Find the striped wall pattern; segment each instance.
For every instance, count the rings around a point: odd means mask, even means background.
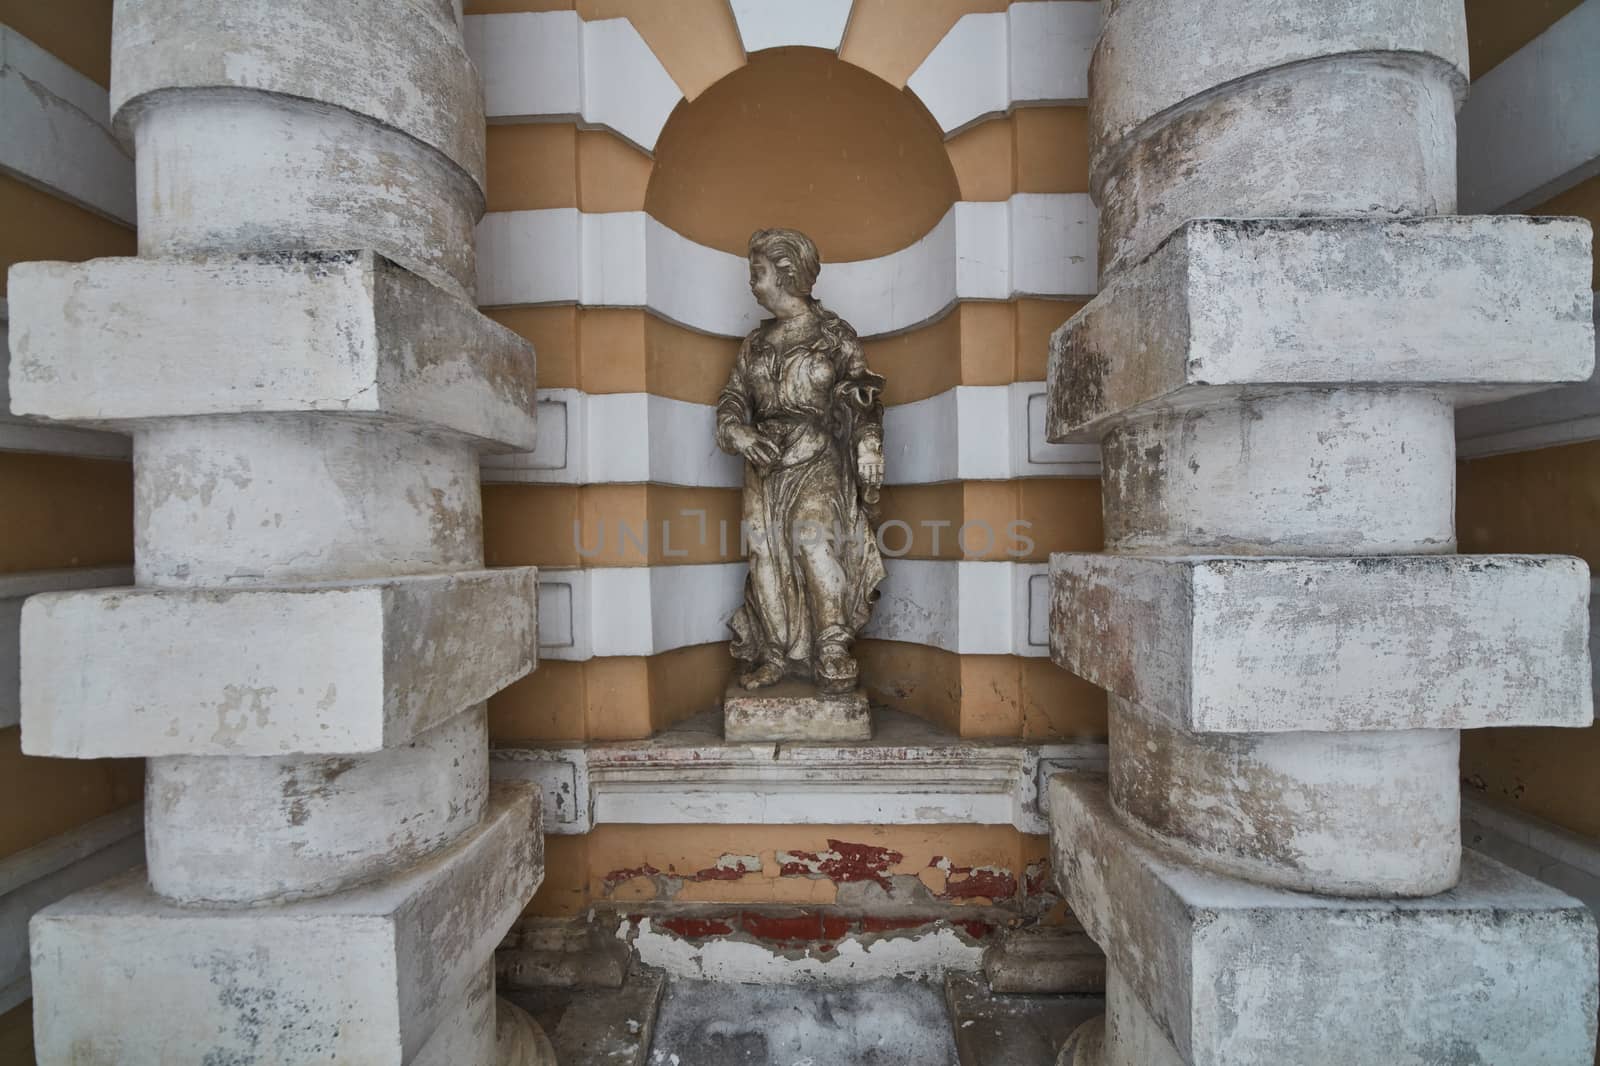
[[[479,227],[479,302],[495,319],[531,338],[540,352],[540,442],[533,452],[484,460],[486,547],[490,563],[541,565],[541,670],[490,702],[499,736],[527,741],[636,738],[716,703],[731,669],[726,621],[742,595],[744,569],[737,539],[742,465],[714,447],[715,399],[743,335],[760,321],[742,253],[687,236],[645,210],[679,110],[708,88],[679,85],[643,18],[591,18],[579,11],[515,11],[502,3],[467,6],[468,41],[483,74],[490,117],[488,213]],[[1102,698],[1045,661],[1042,565],[1048,550],[1099,547],[1098,449],[1043,441],[1043,374],[1048,334],[1094,294],[1096,213],[1088,197],[1082,104],[1099,5],[1072,0],[960,14],[900,80],[932,119],[927,137],[942,142],[960,195],[928,229],[880,256],[826,265],[817,294],[863,334],[872,366],[889,377],[884,505],[889,577],[860,650],[877,699],[921,714],[959,734],[1099,735]],[[849,4],[749,5],[729,10],[744,52],[800,46],[847,54]],[[701,15],[700,36],[715,40],[712,14]],[[1033,534],[1010,555],[1010,531]],[[830,233],[813,231],[827,256]]]

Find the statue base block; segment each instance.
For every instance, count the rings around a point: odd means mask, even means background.
[[[871,739],[871,727],[867,697],[858,689],[845,695],[820,694],[813,685],[798,681],[786,681],[770,687],[749,692],[736,684],[729,686],[723,701],[725,739],[729,741],[855,741]]]

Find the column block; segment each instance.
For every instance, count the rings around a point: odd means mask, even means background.
[[[482,983],[486,961],[543,879],[543,855],[537,795],[530,789],[497,785],[483,824],[450,847],[391,879],[317,900],[259,909],[210,909],[169,905],[151,892],[138,872],[76,895],[35,915],[31,928],[36,1042],[40,1060],[98,1066],[159,1066],[179,1062],[348,1062],[374,1066],[410,1064],[442,1025],[469,1021],[460,1015]],[[469,1037],[452,1032],[445,1041],[456,1046]]]
[[[1422,900],[1376,901],[1322,897],[1268,888],[1207,873],[1130,834],[1112,812],[1102,782],[1059,774],[1050,784],[1053,853],[1058,886],[1090,936],[1106,950],[1112,966],[1176,1053],[1138,1062],[1179,1062],[1192,1066],[1281,1066],[1286,1063],[1382,1063],[1386,1066],[1426,1066],[1463,1057],[1485,1066],[1588,1066],[1592,1059],[1600,999],[1595,921],[1579,902],[1474,853],[1465,853],[1460,884],[1451,891]],[[1159,1048],[1148,1031],[1140,1042]]]
[[[129,588],[47,594],[25,603],[22,627],[22,716],[24,748],[29,754],[79,758],[179,755],[274,756],[296,754],[354,754],[398,746],[492,695],[535,667],[537,571],[522,567],[376,581],[227,590]]]
[[[481,191],[485,179],[483,98],[478,75],[467,54],[453,4],[439,0],[394,0],[383,9],[313,0],[210,0],[199,7],[184,0],[120,0],[115,7],[111,107],[124,138],[150,95],[169,90],[241,89],[299,98],[333,106],[393,128],[434,149],[467,174]]]
[[[1047,438],[1055,443],[1098,439],[1114,425],[1156,413],[1256,394],[1275,386],[1447,387],[1461,402],[1483,402],[1557,383],[1585,380],[1595,367],[1590,225],[1579,219],[1496,216],[1405,219],[1200,219],[1186,223],[1145,260],[1118,277],[1052,337]]]
[[[1583,727],[1594,721],[1588,645],[1588,567],[1579,559],[1556,556],[1387,556],[1340,558],[1172,557],[1059,554],[1052,556],[1051,651],[1056,663],[1123,698],[1138,712],[1195,733],[1455,729],[1518,725]]]
[[[535,355],[531,344],[483,315],[465,301],[370,251],[336,251],[206,257],[197,259],[104,259],[75,264],[44,262],[18,265],[11,272],[12,405],[18,414],[129,429],[142,420],[205,415],[317,412],[383,420],[467,439],[489,449],[526,450],[535,444]]]

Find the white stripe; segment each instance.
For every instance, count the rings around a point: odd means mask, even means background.
[[[539,440],[533,452],[483,456],[482,471],[484,481],[565,484],[642,483],[731,488],[743,486],[742,463],[715,447],[715,407],[643,393],[589,395],[573,389],[541,390],[537,421]],[[1100,474],[1099,446],[1091,444],[1049,444],[1045,439],[1045,382],[1024,382],[999,386],[960,386],[927,399],[887,408],[885,415],[886,483],[896,485],[1048,477],[1094,477]]]
[[[776,47],[801,46],[837,51],[842,42],[853,4],[851,0],[729,0],[745,52],[749,53]]]
[[[106,880],[144,862],[142,807],[136,804],[87,823],[71,831],[0,860],[0,1013],[12,1010],[31,996],[28,922],[35,912],[73,893]]]
[[[17,32],[0,25],[0,169],[100,214],[132,226],[136,217],[134,165],[110,131],[109,92]]]
[[[574,303],[591,307],[645,307],[665,318],[704,333],[742,337],[764,317],[749,291],[746,258],[698,244],[641,212],[585,214],[573,208],[488,213],[478,226],[479,301],[483,307]],[[1097,213],[1088,194],[1018,194],[1001,203],[960,202],[924,237],[899,251],[873,259],[826,264],[817,285],[816,294],[866,338],[903,331],[936,319],[958,300],[1005,300],[1021,296],[1088,297],[1096,290]]]
[[[585,22],[573,10],[552,12],[474,15],[464,18],[465,45],[483,77],[487,119],[491,122],[569,120],[612,131],[645,151],[652,152],[666,120],[684,94],[628,19],[622,18]]]
[[[682,648],[732,639],[727,623],[742,600],[747,565],[735,559],[725,563],[539,570],[539,655],[543,660],[582,661],[597,657],[650,656]],[[929,646],[960,654],[995,654],[1040,657],[1048,656],[1048,565],[1041,563],[888,559],[879,602],[863,636]],[[626,536],[632,544],[661,545],[664,529],[607,529],[603,533],[609,546]],[[738,553],[738,529],[725,530],[730,557]],[[594,551],[599,531],[581,529],[585,548]],[[708,543],[718,543],[724,531],[708,529]],[[947,528],[941,535],[953,539],[958,531]],[[1006,530],[995,530],[997,538],[1008,538]]]
[[[984,119],[1009,112],[1020,105],[1082,104],[1088,99],[1088,65],[1101,25],[1100,4],[1081,0],[1013,3],[1005,12],[967,14],[957,22],[910,77],[907,87],[922,100],[948,137]]]
[[[26,598],[38,593],[87,588],[129,585],[133,583],[133,569],[125,566],[76,568],[26,572],[0,576],[0,729],[16,725],[20,719],[20,630],[22,606]]]
[[[1458,118],[1459,211],[1467,213],[1526,210],[1600,172],[1600,0],[1587,0],[1530,43],[1474,82]]]

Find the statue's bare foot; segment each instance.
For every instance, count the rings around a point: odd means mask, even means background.
[[[783,679],[784,673],[783,668],[778,664],[768,662],[740,676],[740,685],[748,691],[776,684]]]
[[[834,695],[848,693],[856,687],[859,675],[858,663],[843,646],[831,645],[824,647],[818,661],[816,671],[816,681],[818,689],[825,694]]]

